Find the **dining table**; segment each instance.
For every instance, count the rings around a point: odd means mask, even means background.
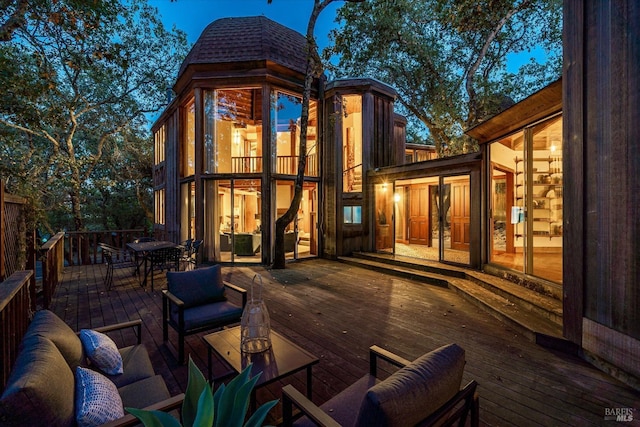
[[[151,269],[149,262],[150,254],[154,251],[162,249],[181,247],[180,245],[170,241],[154,240],[152,241],[144,241],[127,243],[127,247],[134,253],[136,265],[136,273],[140,274],[140,267],[143,266],[143,277],[141,283],[142,286],[146,288],[148,275]]]

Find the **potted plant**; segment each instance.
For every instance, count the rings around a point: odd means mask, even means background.
[[[170,414],[162,411],[148,411],[132,408],[125,409],[137,418],[147,427],[165,426],[170,427],[219,427],[246,427],[261,426],[269,411],[277,404],[278,400],[268,402],[260,406],[245,423],[252,391],[261,374],[250,378],[251,365],[247,366],[240,374],[226,385],[222,384],[213,394],[212,387],[190,357],[189,362],[189,377],[181,412],[182,416],[182,424]]]

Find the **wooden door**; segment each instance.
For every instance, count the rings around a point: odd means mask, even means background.
[[[451,212],[451,248],[459,250],[469,250],[470,238],[470,188],[469,179],[462,181],[451,182],[451,204],[450,208]]]
[[[427,185],[422,184],[420,185],[413,185],[410,187],[409,218],[409,243],[426,245],[430,243],[429,232],[429,193]]]

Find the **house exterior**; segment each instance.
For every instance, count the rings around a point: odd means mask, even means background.
[[[293,197],[299,155],[298,148],[302,93],[306,60],[306,39],[300,34],[264,17],[220,18],[205,29],[182,65],[173,89],[176,96],[152,128],[155,138],[154,186],[156,237],[174,241],[204,239],[202,258],[205,262],[254,262],[269,264],[273,261],[275,220],[287,210]],[[317,256],[334,257],[357,250],[365,250],[370,236],[367,229],[373,215],[369,203],[367,170],[404,162],[404,118],[394,113],[393,104],[396,94],[390,86],[371,79],[350,79],[327,82],[318,75],[313,84],[307,139],[306,166],[302,200],[297,217],[285,234],[285,250],[289,259]]]
[[[603,54],[591,27],[572,18],[598,16],[597,24],[604,28],[615,24],[626,39],[638,42],[638,19],[622,21],[622,16],[638,18],[638,8],[606,13],[572,0],[565,0],[565,28],[585,37],[565,37],[565,77],[466,132],[480,143],[480,152],[438,159],[427,149],[405,143],[406,120],[394,112],[395,89],[374,79],[314,80],[310,110],[303,198],[297,217],[285,234],[286,258],[322,257],[334,258],[360,251],[403,255],[487,271],[563,300],[564,335],[587,359],[638,388],[640,381],[640,298],[637,247],[639,207],[638,100],[638,56],[627,51],[638,46],[621,42],[615,46],[623,55]],[[272,263],[275,221],[291,204],[298,157],[299,121],[305,64],[305,37],[264,17],[223,18],[209,25],[183,63],[173,89],[176,96],[152,128],[155,138],[154,193],[157,237],[169,240],[204,239],[202,262]],[[599,89],[614,112],[603,113],[586,97],[592,84]],[[612,131],[608,126],[622,116],[627,126]],[[600,68],[583,64],[588,56],[604,63]],[[594,83],[602,77],[608,84],[603,87]],[[602,171],[615,172],[603,179]]]

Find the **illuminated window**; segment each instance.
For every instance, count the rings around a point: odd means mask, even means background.
[[[161,163],[165,161],[165,145],[166,131],[166,127],[164,124],[154,135],[154,164],[156,165]]]
[[[165,224],[165,189],[161,189],[154,192],[155,218],[155,223],[163,225]]]
[[[182,175],[183,177],[194,175],[195,171],[195,103],[193,99],[187,105],[185,109],[185,127],[183,143],[183,160]]]
[[[203,172],[208,173],[251,173],[262,172],[262,127],[261,100],[262,92],[261,88],[240,88],[209,91],[204,92],[204,151]]]
[[[343,172],[342,176],[343,184],[343,192],[348,193],[358,193],[362,192],[362,97],[359,95],[349,95],[342,98],[342,142]]]
[[[271,99],[272,116],[275,121],[276,133],[273,137],[272,146],[276,154],[276,173],[291,175],[297,174],[299,154],[302,105],[302,101],[300,97],[280,92],[276,92]],[[305,176],[319,176],[319,164],[316,135],[317,131],[317,105],[316,101],[310,101],[307,127]]]

